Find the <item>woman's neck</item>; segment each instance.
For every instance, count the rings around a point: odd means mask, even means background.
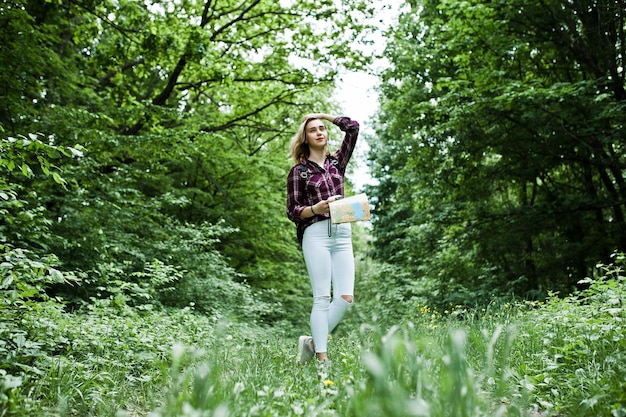
[[[325,159],[326,155],[325,150],[311,150],[308,159],[313,162],[317,163],[319,166],[323,166],[324,164]]]

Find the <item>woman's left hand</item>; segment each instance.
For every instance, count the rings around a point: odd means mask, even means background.
[[[321,207],[320,213],[329,213],[330,211],[329,207],[329,203],[339,199],[342,197],[340,196],[332,196],[326,200],[321,201],[318,206],[317,204],[315,212],[318,213],[318,207]]]

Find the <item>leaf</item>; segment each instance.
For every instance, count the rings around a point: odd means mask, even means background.
[[[66,185],[66,181],[62,178],[58,172],[53,172],[52,175],[55,182],[62,185]]]
[[[49,163],[46,159],[41,156],[38,156],[37,158],[40,164],[40,166],[44,175],[48,176],[50,172],[49,169]]]
[[[68,148],[73,156],[76,157],[83,157],[84,155],[83,151],[73,147],[68,147]]]
[[[8,390],[21,387],[23,382],[22,377],[18,376],[14,376],[10,374],[6,374],[8,375],[3,376],[3,382],[2,380],[3,389]]]
[[[54,268],[48,268],[48,272],[50,276],[53,280],[54,282],[61,283],[65,281],[63,274],[61,272]]]
[[[25,163],[23,163],[21,167],[22,174],[27,177],[30,178],[33,176],[33,173],[30,167]]]
[[[0,288],[4,289],[8,289],[10,287],[14,280],[12,275],[11,275],[4,277],[4,278],[1,283]]]

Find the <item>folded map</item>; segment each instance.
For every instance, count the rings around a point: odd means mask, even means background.
[[[342,223],[360,221],[371,220],[370,209],[366,193],[362,193],[344,199],[340,199],[329,203],[330,214],[332,223]]]

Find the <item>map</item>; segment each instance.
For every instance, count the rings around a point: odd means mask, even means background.
[[[359,221],[370,220],[371,218],[369,205],[366,194],[362,193],[357,195],[331,202],[329,206],[332,223],[342,223]]]

